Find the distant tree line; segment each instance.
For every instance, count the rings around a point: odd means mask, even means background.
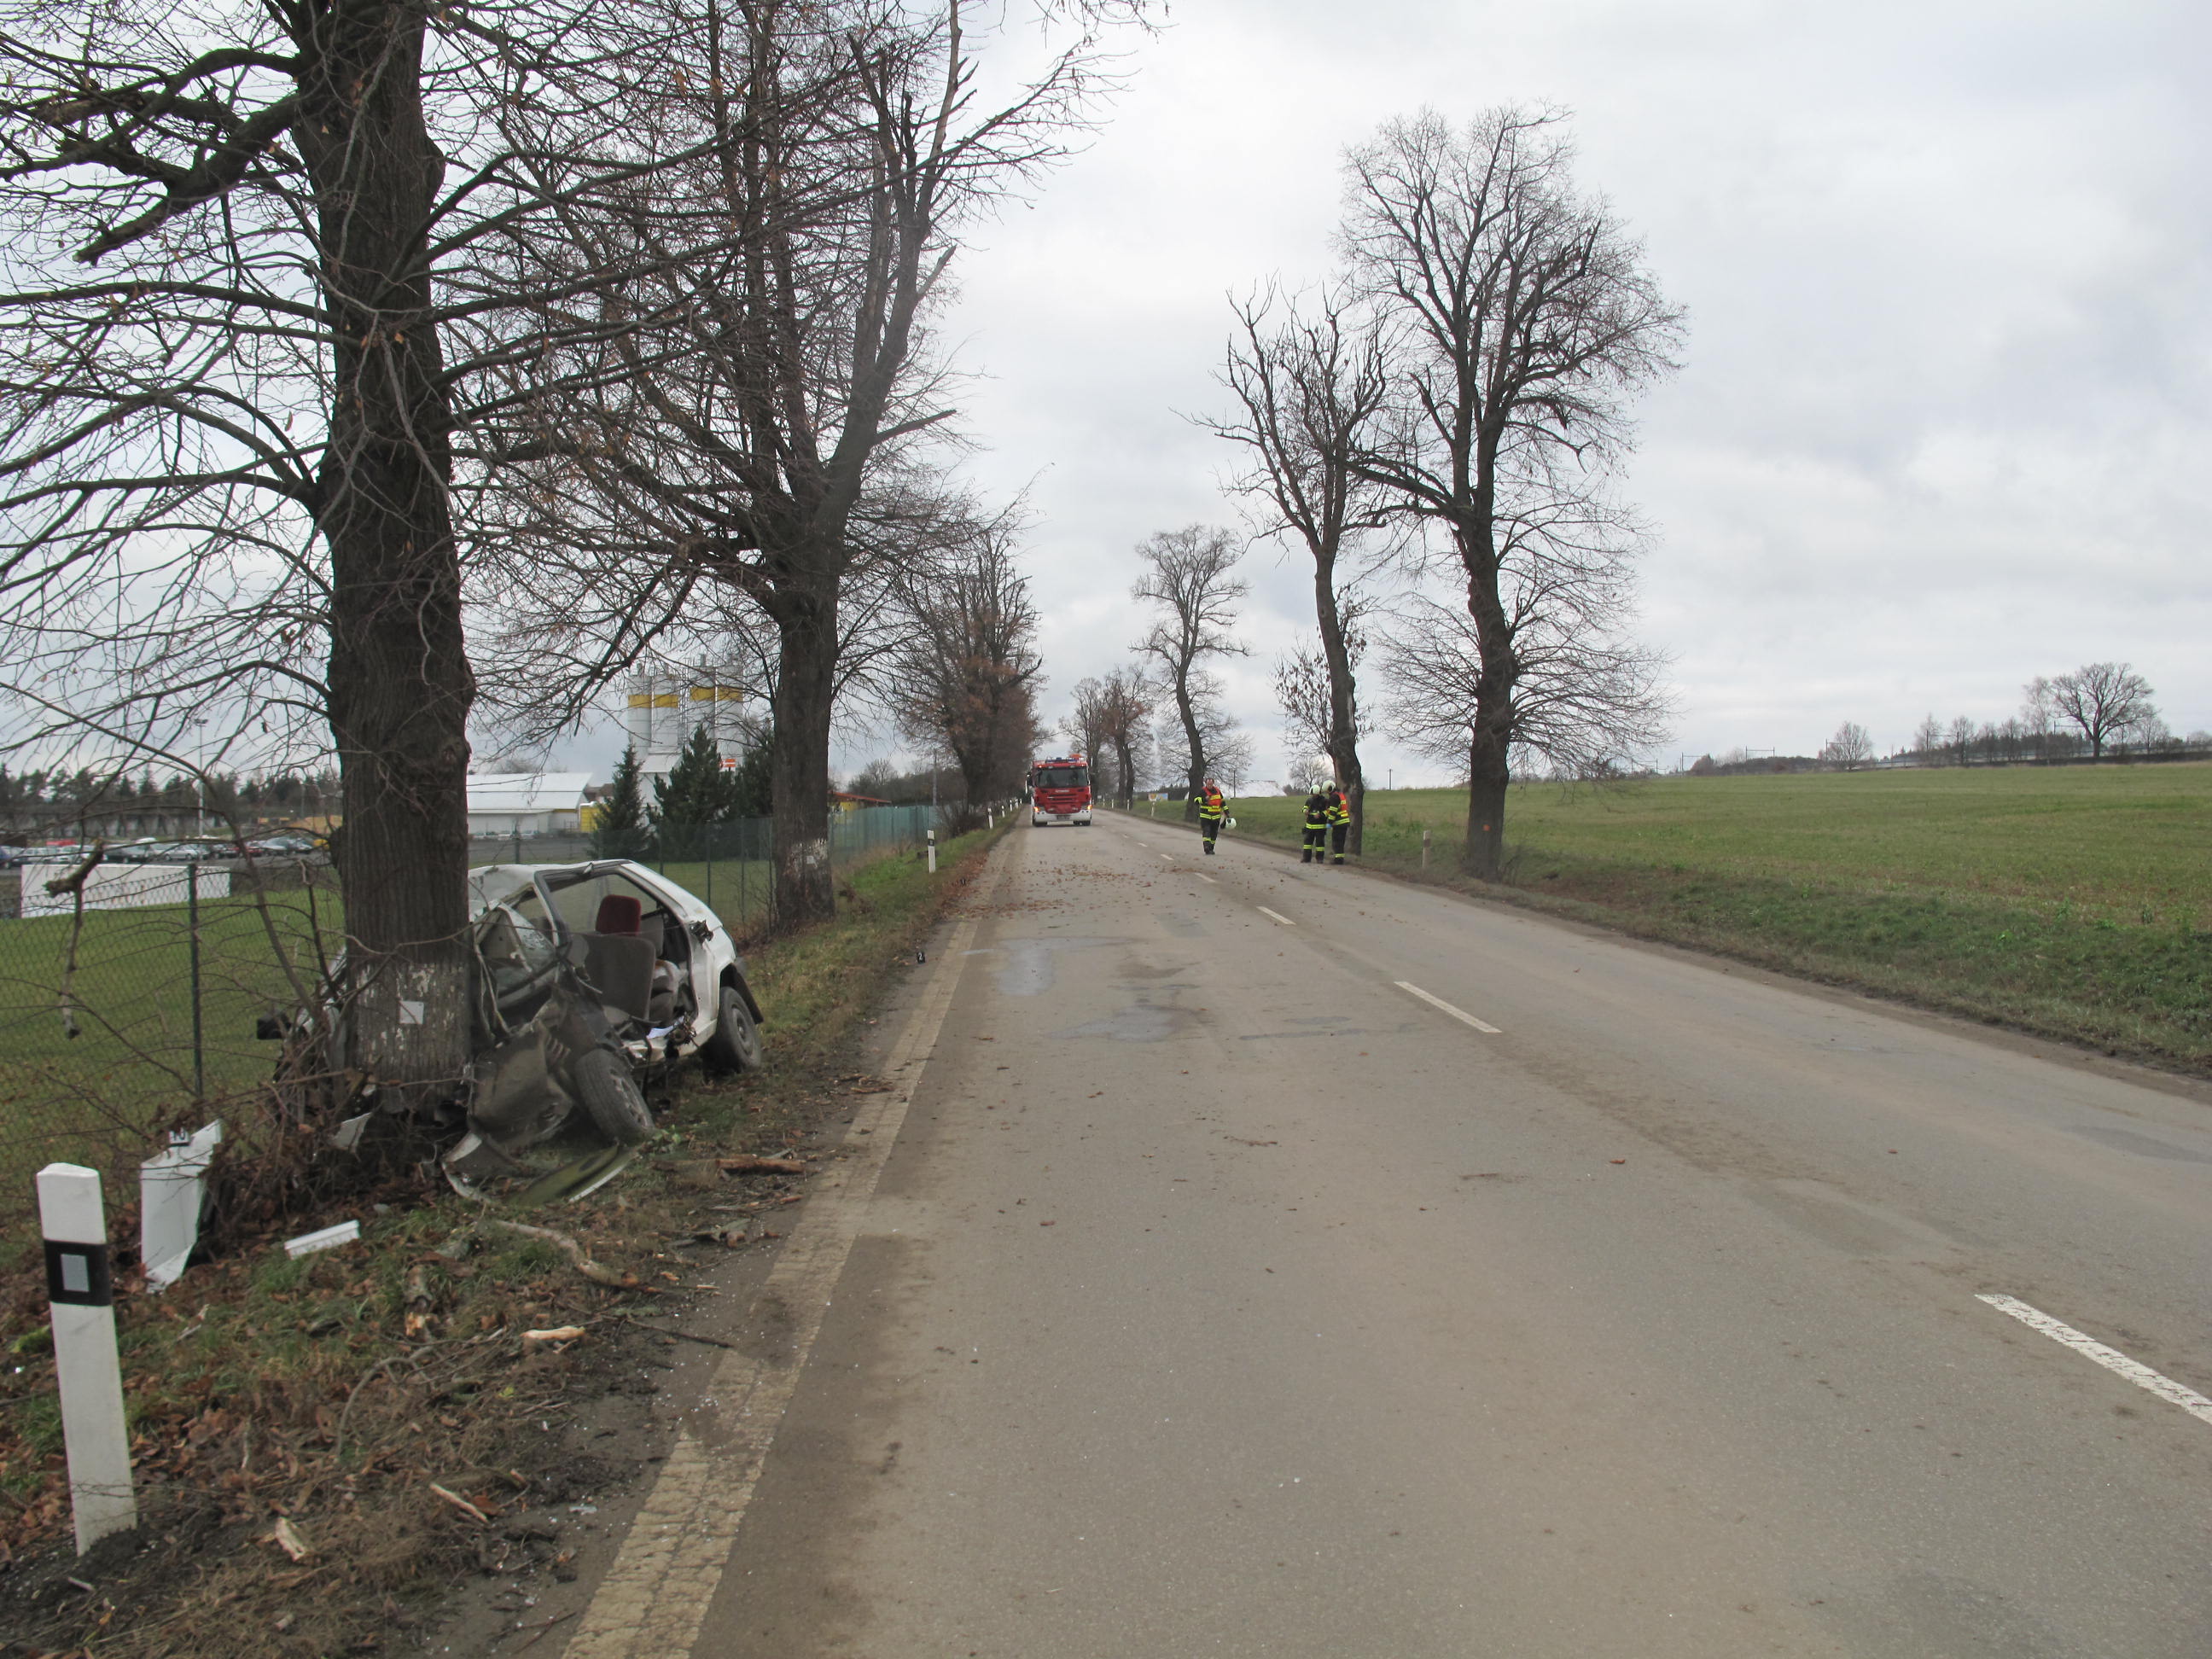
[[[2127,662],[2090,663],[2069,673],[2034,678],[2025,686],[2020,713],[2002,721],[1979,721],[1960,715],[1946,723],[1931,712],[1917,726],[1909,742],[1888,761],[1932,767],[2053,763],[2212,750],[2212,732],[2199,730],[2181,738],[2171,732],[2154,704],[2154,688]],[[1876,764],[1875,746],[1863,726],[1846,720],[1816,757],[1805,757],[1803,763],[1851,771]],[[1691,770],[1727,771],[1732,763],[1707,757]],[[1795,768],[1798,762],[1769,759],[1760,766]]]
[[[243,829],[337,814],[340,795],[339,781],[334,772],[209,773],[198,775],[173,772],[163,783],[149,770],[75,769],[33,769],[14,773],[0,763],[0,839],[60,831],[81,816],[123,817],[206,813]]]

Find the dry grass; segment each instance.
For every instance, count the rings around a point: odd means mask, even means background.
[[[627,1315],[683,1279],[670,1239],[684,1232],[702,1196],[643,1160],[611,1188],[550,1219],[600,1261],[635,1276],[636,1291],[587,1283],[554,1245],[479,1227],[477,1210],[442,1189],[372,1192],[312,1223],[359,1218],[362,1243],[294,1261],[273,1249],[274,1237],[191,1271],[163,1297],[122,1294],[118,1311],[143,1522],[79,1561],[69,1548],[65,1476],[41,1282],[20,1271],[7,1278],[0,1322],[10,1354],[0,1380],[0,1633],[43,1650],[105,1659],[289,1659],[357,1650],[420,1626],[457,1577],[551,1553],[551,1541],[507,1535],[516,1512],[554,1504],[612,1477],[561,1451],[556,1427],[598,1394],[635,1385],[640,1339]],[[934,882],[915,863],[888,860],[857,871],[835,922],[763,946],[750,964],[769,1020],[769,1073],[743,1083],[687,1081],[660,1147],[694,1160],[711,1152],[781,1149],[844,1098],[835,1075],[864,1010],[979,868],[987,836],[951,843]],[[588,1334],[567,1351],[523,1342],[524,1331],[574,1324]],[[272,1537],[283,1517],[312,1552],[295,1563]],[[792,1177],[744,1178],[771,1209]],[[477,1508],[480,1521],[433,1489],[434,1484]]]

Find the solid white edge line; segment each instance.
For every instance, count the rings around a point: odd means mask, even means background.
[[[2016,1298],[2006,1295],[1982,1293],[1977,1298],[2072,1349],[2108,1370],[2207,1423],[2212,1423],[2212,1401]]]
[[[1486,1034],[1498,1035],[1502,1033],[1499,1029],[1483,1021],[1407,981],[1393,981],[1396,986],[1454,1018]]]
[[[1255,906],[1260,913],[1269,917],[1277,922],[1286,927],[1294,927],[1297,925],[1290,919],[1264,906]]]

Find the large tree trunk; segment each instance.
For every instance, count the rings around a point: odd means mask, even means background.
[[[1504,817],[1508,784],[1507,745],[1486,730],[1477,733],[1470,744],[1468,811],[1461,866],[1465,872],[1483,880],[1496,881],[1501,876]]]
[[[835,886],[830,855],[830,744],[837,657],[837,605],[833,579],[827,592],[788,586],[776,594],[773,617],[779,631],[779,669],[773,702],[775,724],[770,758],[776,911],[778,924],[789,928],[835,915]]]
[[[1199,795],[1206,776],[1206,760],[1202,749],[1202,735],[1188,690],[1187,679],[1179,679],[1174,686],[1178,714],[1186,734],[1188,747],[1187,789],[1182,821],[1196,823],[1199,817]]]
[[[333,404],[316,519],[331,554],[328,708],[343,779],[344,821],[336,844],[349,939],[349,1062],[404,1097],[426,1098],[458,1086],[467,1063],[466,726],[476,689],[464,641],[458,559],[450,516],[449,410],[434,326],[427,234],[445,164],[425,128],[418,88],[424,15],[415,8],[347,6],[321,12],[313,72],[302,77],[307,112],[294,131],[315,184],[322,244],[320,280],[333,325]]]
[[[1328,748],[1337,780],[1346,793],[1350,813],[1347,844],[1349,853],[1356,857],[1363,852],[1364,821],[1364,777],[1358,752],[1355,678],[1334,586],[1334,555],[1316,559],[1316,611],[1329,681],[1330,726]]]
[[[1460,550],[1468,574],[1468,609],[1475,626],[1480,663],[1476,684],[1475,720],[1470,740],[1468,819],[1462,857],[1462,870],[1479,878],[1495,882],[1502,873],[1504,822],[1519,665],[1514,650],[1511,628],[1499,597],[1498,562],[1494,550],[1492,496],[1486,466],[1476,490],[1472,522],[1460,532]]]

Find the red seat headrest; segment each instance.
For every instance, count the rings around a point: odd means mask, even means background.
[[[642,902],[635,896],[609,893],[601,899],[596,916],[595,931],[602,934],[635,935],[641,931]]]

